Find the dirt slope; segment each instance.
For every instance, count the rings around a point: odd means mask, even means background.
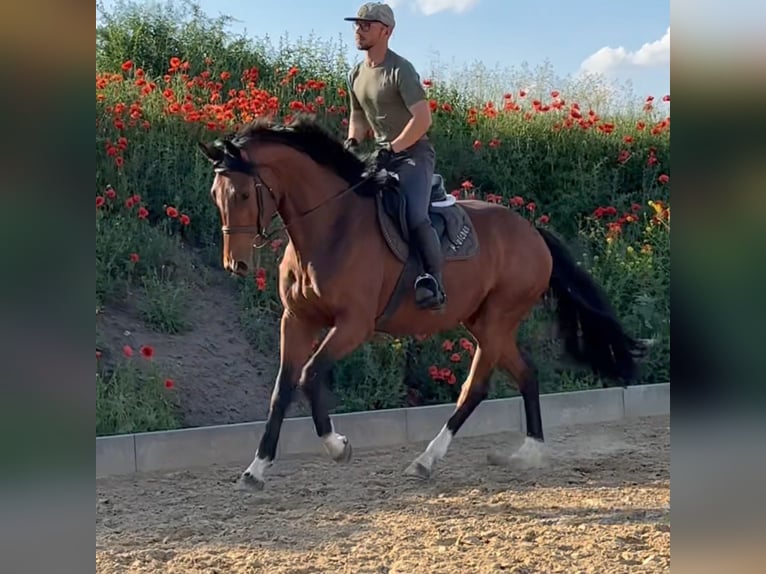
[[[119,353],[125,343],[130,345],[137,351],[141,345],[151,345],[155,351],[154,361],[175,380],[177,401],[183,417],[183,426],[200,426],[265,420],[274,379],[278,368],[278,350],[266,355],[255,350],[248,342],[238,324],[240,313],[235,283],[222,276],[213,278],[210,284],[202,288],[195,287],[188,313],[194,328],[185,333],[173,335],[156,332],[144,324],[134,306],[130,304],[120,307],[109,306],[96,316],[97,339],[113,353]],[[303,405],[297,404],[290,409],[290,416],[302,412]]]

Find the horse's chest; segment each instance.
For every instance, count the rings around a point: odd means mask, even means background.
[[[284,278],[283,293],[284,304],[290,309],[297,312],[299,311],[314,312],[321,311],[322,304],[321,295],[321,281],[307,273],[295,273],[291,272]]]

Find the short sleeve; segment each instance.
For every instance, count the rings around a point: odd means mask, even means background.
[[[405,104],[408,108],[420,101],[426,99],[426,94],[419,75],[412,64],[405,60],[399,65],[397,73],[397,85],[402,98]]]

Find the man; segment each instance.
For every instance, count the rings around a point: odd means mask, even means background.
[[[398,174],[401,189],[407,198],[407,222],[410,232],[410,242],[421,256],[425,273],[415,281],[415,302],[422,309],[439,309],[446,301],[442,279],[442,255],[439,238],[431,225],[428,213],[432,178],[435,166],[435,151],[426,134],[431,124],[431,113],[420,77],[411,63],[387,47],[395,25],[394,13],[389,5],[376,2],[368,2],[360,7],[356,16],[344,19],[353,22],[357,49],[367,52],[364,61],[353,67],[348,76],[350,107],[349,128],[345,146],[353,151],[365,139],[368,129],[372,131],[378,148],[376,153],[377,167],[387,169]]]

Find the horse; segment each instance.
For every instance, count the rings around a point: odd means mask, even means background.
[[[286,125],[260,118],[209,143],[196,142],[203,154],[212,164],[214,174],[210,194],[220,214],[223,241],[222,266],[237,277],[254,274],[255,252],[271,238],[268,228],[278,215],[288,241],[279,265],[278,293],[283,307],[280,323],[280,360],[265,427],[250,465],[241,474],[238,482],[246,488],[264,489],[266,471],[273,465],[284,415],[298,389],[308,400],[317,437],[330,457],[337,462],[348,462],[353,454],[349,438],[335,432],[328,408],[328,378],[335,363],[381,332],[395,337],[428,336],[463,325],[477,342],[471,366],[454,409],[439,432],[404,471],[405,475],[428,480],[461,427],[488,394],[490,375],[500,368],[512,377],[522,397],[527,435],[520,450],[532,452],[545,444],[536,367],[520,351],[517,340],[518,330],[535,305],[551,297],[556,300],[557,329],[569,357],[611,381],[621,381],[624,387],[635,378],[643,344],[626,333],[601,286],[577,264],[563,241],[506,206],[474,199],[457,199],[446,193],[438,171],[434,178],[429,214],[441,240],[446,305],[439,309],[421,309],[415,302],[414,281],[422,269],[417,253],[409,249],[403,205],[406,200],[394,173],[369,167],[370,163],[349,150],[313,117],[299,116]],[[318,346],[314,343],[326,331]]]

